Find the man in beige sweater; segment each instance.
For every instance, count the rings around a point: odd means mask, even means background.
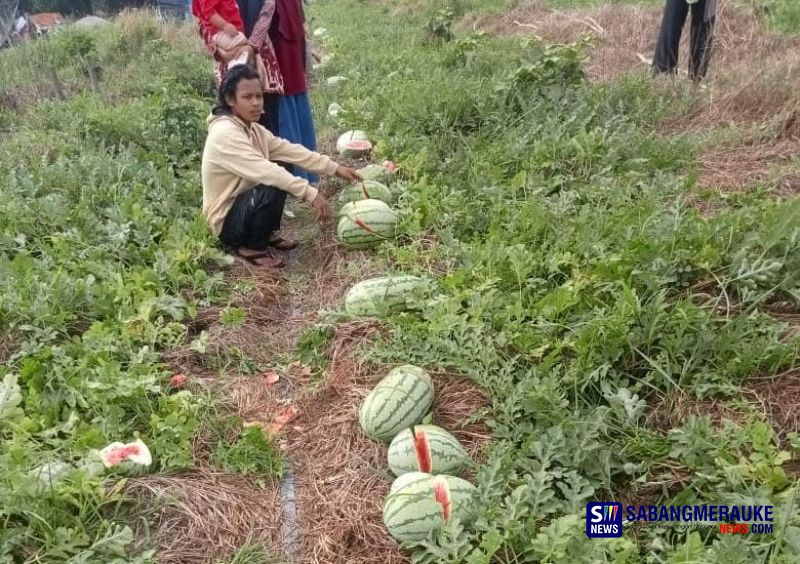
[[[318,174],[335,175],[352,182],[363,180],[355,170],[335,163],[328,157],[274,136],[257,122],[263,111],[263,96],[258,74],[248,66],[240,65],[229,69],[219,89],[219,104],[208,118],[209,131],[202,158],[203,212],[213,232],[225,247],[253,264],[279,267],[285,264],[282,258],[272,256],[267,250],[270,246],[285,251],[297,245],[277,236],[287,193],[311,205],[321,222],[328,219],[330,212],[326,199],[304,179],[294,176],[274,161],[289,163]]]

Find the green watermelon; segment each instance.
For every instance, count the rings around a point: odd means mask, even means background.
[[[431,475],[423,472],[413,471],[401,475],[396,478],[391,485],[389,494],[393,493],[413,482],[430,479]]]
[[[389,188],[384,184],[376,181],[366,180],[347,187],[339,194],[338,201],[343,205],[352,202],[368,199],[375,199],[383,201],[390,204],[392,200],[392,194]]]
[[[396,213],[391,206],[382,200],[374,199],[365,199],[346,203],[340,207],[337,213],[337,219],[357,212],[374,211],[380,211],[388,213]]]
[[[378,317],[410,310],[418,309],[418,301],[428,296],[430,292],[430,282],[426,279],[410,275],[394,275],[365,280],[354,285],[347,293],[345,297],[345,309],[348,314],[356,316]]]
[[[392,486],[384,504],[383,513],[384,523],[392,537],[399,542],[420,541],[424,539],[433,531],[454,518],[465,524],[469,524],[475,517],[475,496],[477,491],[473,485],[462,479],[450,476],[433,476],[422,473],[415,473],[409,478],[405,475],[398,478]]]
[[[386,204],[382,201],[368,199],[349,203],[341,212],[337,230],[337,234],[343,244],[351,248],[369,248],[395,236],[395,228],[398,218],[396,213]]]
[[[388,449],[388,464],[393,473],[397,476],[410,472],[418,471],[433,474],[456,474],[462,470],[468,461],[468,454],[458,440],[452,435],[440,427],[433,425],[418,425],[403,430],[395,436]]]
[[[383,166],[378,164],[372,163],[358,170],[359,173],[364,180],[379,182],[385,184],[389,184],[394,173],[390,170]]]
[[[434,395],[434,387],[430,375],[424,370],[411,364],[394,368],[375,386],[362,403],[359,416],[361,426],[365,434],[371,438],[389,442],[403,429],[420,422],[430,409]]]

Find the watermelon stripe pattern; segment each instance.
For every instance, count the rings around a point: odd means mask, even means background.
[[[388,205],[381,201],[369,199],[347,203],[340,211],[340,218],[337,230],[337,234],[342,242],[347,246],[353,248],[366,248],[374,246],[380,242],[394,237],[396,224],[398,219],[397,215]]]
[[[366,180],[361,183],[352,185],[344,189],[338,196],[338,201],[342,206],[348,203],[370,199],[391,203],[393,199],[392,193],[386,185],[379,182]]]
[[[410,310],[415,308],[414,302],[415,298],[426,297],[430,287],[428,281],[419,277],[407,275],[398,275],[371,279],[360,282],[353,286],[348,292],[345,298],[345,309],[348,314],[358,316],[378,317]]]
[[[421,472],[409,472],[398,477],[391,485],[390,494],[394,493],[400,489],[404,488],[413,484],[426,481],[430,478],[429,474]]]
[[[360,409],[360,422],[363,430],[369,437],[388,442],[403,429],[420,421],[428,412],[433,402],[434,388],[429,375],[420,368],[409,365],[393,369],[384,379],[380,381],[365,399]]]
[[[454,475],[462,471],[468,461],[468,455],[463,447],[456,438],[445,430],[434,425],[421,425],[414,427],[416,437],[412,436],[411,429],[403,429],[392,441],[388,450],[388,464],[393,473],[397,476],[416,471],[428,472],[435,475],[440,474]],[[431,466],[427,469],[423,467],[424,460],[417,449],[420,435],[424,435],[428,450],[426,454]]]
[[[427,537],[430,532],[440,527],[452,518],[457,518],[461,523],[468,524],[475,517],[474,504],[477,490],[468,482],[456,477],[443,475],[437,477],[419,472],[400,476],[392,485],[388,496],[384,504],[383,515],[384,523],[392,536],[399,542],[418,541]]]
[[[358,170],[361,177],[368,181],[376,181],[384,184],[388,184],[392,178],[393,172],[384,166],[374,163],[366,166]]]

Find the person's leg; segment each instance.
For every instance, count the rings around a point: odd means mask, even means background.
[[[691,24],[690,47],[691,55],[689,69],[689,75],[691,79],[697,81],[705,77],[707,71],[712,49],[712,43],[713,27],[715,19],[713,16],[708,18],[706,16],[707,0],[701,0],[691,6]]]
[[[666,0],[660,29],[652,64],[654,73],[674,73],[677,66],[680,40],[684,23],[688,13],[689,7],[685,0]]]
[[[254,264],[267,264],[271,266],[282,266],[284,262],[273,258],[263,263],[258,259],[270,259],[270,253],[264,251],[270,247],[270,237],[279,227],[286,196],[285,192],[273,187],[257,186],[240,194],[235,200],[225,219],[219,238],[224,247]]]
[[[316,150],[316,141],[313,126],[313,118],[306,94],[297,94],[280,97],[280,125],[281,137],[293,143],[300,144],[312,151]],[[311,183],[317,182],[319,177],[299,167],[295,167],[292,172],[297,176],[304,178]]]
[[[272,93],[264,93],[264,112],[259,121],[260,124],[277,137],[282,137],[280,123],[280,101],[281,95]],[[288,163],[276,161],[276,163],[291,173],[294,173],[294,167]]]
[[[269,249],[272,235],[279,230],[287,195],[285,191],[272,187],[258,186],[252,189],[256,192],[247,230],[243,239],[243,245],[248,248],[262,250]]]

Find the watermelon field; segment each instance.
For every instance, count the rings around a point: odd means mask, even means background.
[[[337,158],[336,141],[344,131],[362,130],[372,143],[371,155],[346,154],[354,168],[391,161],[398,168],[371,194],[392,206],[356,201],[348,209],[374,214],[381,244],[361,233],[358,221],[318,225],[309,207],[292,202],[282,229],[301,242],[281,271],[243,265],[218,249],[201,214],[200,160],[214,94],[212,64],[191,25],[159,20],[149,11],[123,13],[104,29],[65,29],[45,39],[0,51],[0,563],[138,564],[407,563],[791,564],[800,561],[800,371],[798,359],[800,316],[800,13],[789,0],[721,0],[710,77],[700,85],[647,73],[663,3],[646,0],[314,0],[306,5],[308,32],[320,57],[310,76],[320,150]],[[725,535],[717,520],[652,526],[626,522],[621,538],[587,537],[589,502],[618,502],[627,506],[770,506],[770,529]],[[326,179],[320,189],[340,208],[364,190]],[[108,445],[128,449],[124,463],[109,463]]]

